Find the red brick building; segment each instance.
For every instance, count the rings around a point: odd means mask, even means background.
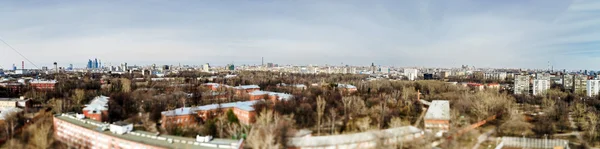
[[[241,148],[239,140],[223,139],[216,141],[211,140],[203,142],[199,142],[193,138],[187,138],[164,135],[142,131],[133,130],[132,125],[127,126],[116,124],[111,124],[101,123],[93,120],[85,119],[80,119],[73,115],[66,114],[62,114],[53,117],[54,137],[56,140],[66,144],[73,148],[115,149],[171,149],[175,148],[186,149],[224,148],[226,149]]]
[[[43,90],[53,90],[55,87],[57,83],[57,81],[55,80],[33,80],[29,82],[30,86],[36,89]]]
[[[257,85],[244,85],[240,86],[237,86],[233,88],[236,90],[236,95],[241,96],[241,95],[245,95],[252,92],[260,90],[260,87]]]
[[[83,113],[87,118],[102,122],[107,121],[108,121],[109,117],[108,116],[108,105],[109,97],[103,96],[98,96],[93,99],[90,103],[84,106],[86,107],[82,109]]]
[[[182,127],[187,126],[193,125],[198,123],[196,113],[194,112],[194,108],[190,107],[186,107],[184,108],[180,108],[168,111],[161,112],[162,117],[161,119],[162,127],[166,128],[172,126]]]
[[[161,120],[163,127],[174,126],[183,127],[197,124],[199,120],[205,121],[215,117],[228,111],[232,110],[242,124],[250,124],[254,122],[256,114],[252,106],[257,102],[261,101],[263,100],[253,100],[255,101],[236,102],[220,104],[214,104],[195,107],[178,108],[178,109],[167,111],[162,112],[162,120]]]
[[[285,101],[293,98],[293,96],[289,94],[284,93],[272,92],[267,91],[263,91],[257,90],[259,91],[256,91],[249,93],[249,100],[259,100],[264,99],[269,100],[273,102]]]

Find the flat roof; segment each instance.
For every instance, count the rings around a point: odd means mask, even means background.
[[[372,141],[379,138],[388,138],[405,136],[411,134],[421,133],[423,131],[413,126],[405,126],[403,127],[394,128],[383,130],[358,133],[338,135],[326,136],[318,136],[304,137],[290,138],[288,142],[288,146],[297,147],[318,147],[329,146],[342,145],[360,142]]]
[[[450,120],[450,110],[449,101],[445,100],[433,100],[430,105],[424,118],[424,119],[443,120]]]
[[[195,138],[190,138],[180,137],[168,135],[159,135],[158,137],[169,139],[174,139],[173,143],[170,143],[165,140],[154,139],[150,137],[157,135],[150,132],[136,130],[122,135],[114,134],[109,131],[98,132],[96,129],[99,127],[91,124],[101,125],[104,124],[93,120],[87,119],[78,119],[63,115],[55,115],[55,118],[89,129],[103,134],[122,139],[154,146],[168,148],[174,148],[197,149],[218,149],[218,147],[201,146],[199,142],[196,142]],[[224,139],[214,139],[211,141],[205,143],[212,145],[219,145],[230,146],[239,142],[238,140]],[[83,121],[88,122],[84,123]]]

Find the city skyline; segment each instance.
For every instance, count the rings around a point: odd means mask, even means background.
[[[510,1],[486,1],[464,0],[453,2],[433,0],[412,2],[380,1],[323,2],[319,1],[285,2],[274,1],[252,2],[207,2],[189,1],[167,2],[152,1],[144,2],[102,2],[98,1],[58,2],[36,2],[6,1],[0,2],[0,16],[6,23],[0,24],[0,37],[40,67],[49,66],[55,61],[62,66],[73,64],[79,68],[85,67],[85,62],[91,58],[101,58],[104,66],[116,66],[124,62],[134,65],[163,64],[177,64],[200,65],[206,63],[223,65],[233,62],[237,64],[261,65],[261,57],[265,57],[265,63],[308,65],[335,65],[344,64],[366,66],[373,63],[384,66],[460,67],[460,65],[470,65],[480,68],[486,67],[501,68],[547,68],[548,60],[557,69],[575,70],[580,69],[598,70],[600,67],[593,65],[600,55],[600,51],[594,49],[600,44],[597,40],[600,22],[593,19],[598,15],[591,11],[600,10],[600,3],[592,0]],[[24,60],[27,68],[32,68],[27,61],[5,45],[0,45],[0,65],[6,70]]]

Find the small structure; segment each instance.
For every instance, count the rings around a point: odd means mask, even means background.
[[[133,124],[130,124],[120,121],[109,125],[110,132],[114,133],[112,134],[117,134],[122,135],[130,132],[133,131]]]
[[[84,106],[86,107],[82,110],[85,117],[89,118],[94,120],[103,122],[108,120],[108,105],[109,97],[103,96],[98,96],[93,99],[90,103]]]
[[[433,100],[431,103],[430,107],[429,107],[425,116],[424,119],[425,128],[427,131],[438,132],[438,136],[442,136],[440,134],[448,131],[449,130],[450,122],[450,110],[449,101],[445,100]]]

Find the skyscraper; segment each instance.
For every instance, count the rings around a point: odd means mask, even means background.
[[[92,69],[93,67],[93,63],[91,59],[89,59],[87,67],[88,69]]]
[[[98,60],[96,59],[94,59],[93,66],[94,69],[98,68]]]

